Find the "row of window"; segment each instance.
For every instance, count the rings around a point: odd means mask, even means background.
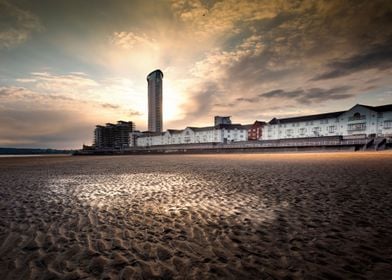
[[[336,131],[336,126],[330,126],[325,128],[326,132],[333,133]],[[313,129],[311,131],[314,133],[318,133],[322,131],[322,128],[320,127],[313,127]],[[300,128],[298,131],[300,135],[303,135],[307,133],[307,128]],[[290,136],[291,135],[295,132],[294,131],[293,129],[288,129],[284,132],[286,132],[286,134]],[[281,131],[278,132],[281,133]]]
[[[289,124],[279,124],[278,127],[281,128],[281,127],[285,128],[289,126],[294,127],[298,127],[302,124],[300,123],[292,123],[291,125]],[[310,126],[315,124],[317,122],[311,121],[307,121],[309,122],[305,122],[305,126]],[[325,120],[321,120],[320,119],[319,124],[328,124],[329,122],[329,120],[327,119],[323,119]],[[271,127],[271,126],[269,126],[269,130],[273,129]],[[338,122],[338,119],[336,119],[335,122]]]
[[[357,123],[355,124],[349,124],[347,130],[350,131],[361,131],[366,130],[366,123]]]

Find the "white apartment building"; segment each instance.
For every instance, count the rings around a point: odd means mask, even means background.
[[[275,118],[264,126],[262,136],[260,140],[268,140],[292,138],[312,137],[331,136],[381,136],[392,137],[392,104],[380,106],[370,106],[358,104],[348,110],[322,114],[305,116],[279,119]]]
[[[170,130],[160,133],[150,133],[140,136],[136,140],[137,146],[144,147],[162,145],[187,144],[208,143],[228,143],[242,141],[247,141],[248,130],[244,126],[237,124],[221,124],[221,125],[206,127],[188,127],[183,130]]]

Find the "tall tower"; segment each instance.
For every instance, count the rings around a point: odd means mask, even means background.
[[[147,76],[148,88],[148,131],[155,132],[162,132],[162,85],[163,73],[159,69],[152,72]]]

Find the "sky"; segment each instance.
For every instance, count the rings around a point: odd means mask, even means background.
[[[136,128],[143,131],[147,129],[147,74],[156,69],[163,70],[163,113],[164,129],[180,129],[189,126],[212,126],[214,115],[229,115],[234,123],[250,124],[257,120],[269,121],[274,117],[286,117],[346,110],[357,104],[380,105],[392,103],[392,1],[328,0],[253,1],[231,0],[218,1],[152,0],[119,1],[89,0],[0,0],[0,147],[31,147],[69,149],[79,148],[84,144],[92,144],[95,125],[122,120],[136,122]]]

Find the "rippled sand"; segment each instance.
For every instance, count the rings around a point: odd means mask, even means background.
[[[0,279],[70,279],[89,278],[112,279],[388,279],[392,270],[392,152],[379,153],[207,155],[92,157],[0,158]]]

